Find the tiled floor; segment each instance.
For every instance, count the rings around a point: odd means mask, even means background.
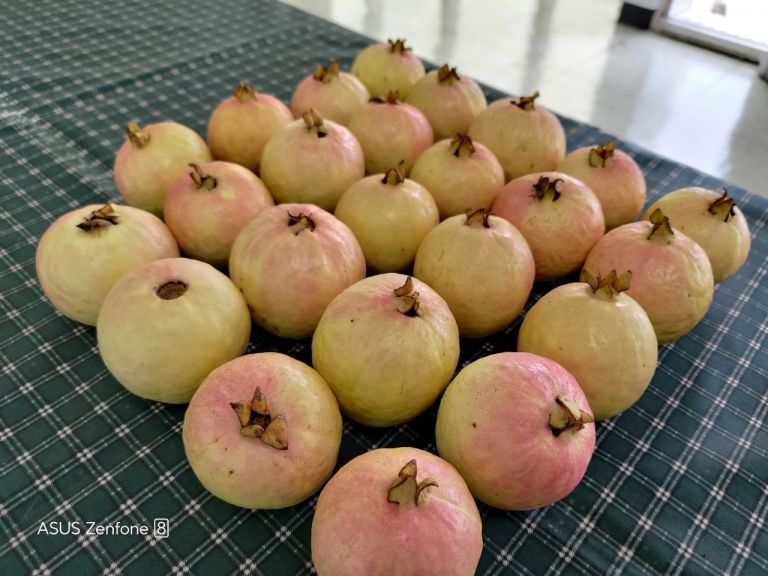
[[[447,62],[479,80],[516,95],[540,90],[542,104],[564,115],[591,124],[668,157],[761,194],[768,195],[768,84],[757,77],[757,66],[649,32],[616,24],[621,0],[385,0],[288,0],[289,3],[378,39],[406,37],[419,55],[438,63]]]

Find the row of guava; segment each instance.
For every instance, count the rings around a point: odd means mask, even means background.
[[[349,75],[333,63],[298,83],[290,108],[245,84],[215,109],[208,124],[208,143],[180,124],[127,125],[128,138],[115,157],[115,184],[129,206],[88,206],[59,217],[39,242],[36,264],[43,291],[64,315],[97,327],[99,350],[109,371],[131,392],[148,399],[188,405],[183,441],[192,469],[208,491],[233,504],[249,508],[278,508],[297,504],[322,489],[313,521],[312,554],[319,574],[472,574],[482,551],[481,519],[472,496],[501,509],[523,510],[551,504],[572,491],[584,475],[595,445],[594,421],[613,417],[638,401],[656,369],[658,344],[679,338],[701,320],[711,303],[714,283],[734,274],[748,256],[749,234],[743,215],[727,195],[696,188],[674,191],[647,209],[642,222],[632,222],[642,210],[647,187],[639,166],[612,143],[565,152],[565,134],[557,118],[529,97],[502,99],[488,106],[478,84],[445,65],[429,74],[403,41],[393,41],[361,51]],[[438,456],[413,448],[373,451],[348,463],[326,484],[335,467],[342,434],[342,414],[367,426],[394,426],[415,418],[441,397],[436,426]],[[530,308],[521,326],[516,351],[489,356],[465,366],[455,377],[461,337],[486,337],[510,325],[526,306],[534,282],[567,278],[581,269],[581,279],[552,289]],[[252,322],[285,339],[312,337],[312,368],[279,353],[244,354]]]

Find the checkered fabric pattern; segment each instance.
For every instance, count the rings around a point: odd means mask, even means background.
[[[34,256],[37,240],[58,214],[88,203],[118,200],[110,171],[127,119],[148,123],[172,118],[203,133],[210,111],[243,78],[287,101],[295,84],[317,64],[337,57],[346,68],[368,39],[275,2],[239,0],[214,5],[197,0],[176,3],[139,0],[110,3],[40,0],[2,2],[0,36],[0,262],[0,530],[0,574],[307,574],[312,573],[309,540],[315,498],[287,510],[255,512],[234,508],[207,494],[186,464],[180,434],[184,408],[147,402],[127,393],[108,373],[98,355],[94,330],[74,323],[57,314],[41,293],[35,277]],[[764,342],[768,331],[767,238],[768,200],[730,186],[752,229],[751,257],[738,274],[717,287],[711,311],[692,333],[661,349],[658,371],[647,393],[631,410],[599,426],[597,449],[585,479],[572,495],[555,505],[528,513],[506,513],[481,505],[485,545],[478,574],[572,575],[577,574],[755,575],[768,573],[768,355]],[[435,407],[412,423],[378,431],[345,422],[339,465],[372,448],[411,445],[434,451]],[[642,167],[649,183],[649,203],[665,192],[693,184],[718,189],[722,182],[621,141]],[[86,522],[152,525],[157,517],[169,520],[169,536],[88,536]],[[519,323],[486,340],[462,342],[461,367],[486,354],[514,349]],[[309,363],[309,341],[288,342],[255,330],[249,351],[281,351]],[[564,119],[570,149],[610,138],[594,128]],[[38,535],[40,523],[79,521],[81,535]],[[550,288],[537,286],[532,301]]]

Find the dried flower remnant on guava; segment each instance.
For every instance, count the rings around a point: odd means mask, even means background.
[[[88,216],[84,217],[83,221],[75,226],[86,232],[96,229],[118,224],[118,216],[115,212],[113,207],[108,203],[102,207],[91,212]]]
[[[560,409],[550,413],[548,424],[554,436],[557,437],[568,430],[577,431],[582,430],[587,423],[593,423],[594,419],[592,415],[579,409],[577,405],[568,398],[558,395],[555,400]]]
[[[588,160],[589,165],[593,167],[600,167],[605,168],[608,161],[613,158],[615,150],[615,141],[610,141],[606,144],[599,144],[595,147],[591,148],[589,153]]]
[[[257,386],[253,398],[249,401],[244,401],[229,403],[236,414],[239,422],[241,435],[250,438],[257,438],[266,444],[278,450],[284,450],[288,448],[288,439],[287,420],[282,416],[272,416],[268,408],[266,398],[260,386]]]
[[[404,508],[418,507],[424,504],[426,497],[426,489],[432,487],[439,487],[438,483],[433,478],[425,478],[421,482],[417,482],[417,461],[413,459],[406,463],[398,473],[398,477],[393,483],[388,492],[387,497],[388,502],[398,504]]]
[[[404,315],[414,317],[419,315],[418,312],[420,303],[418,291],[414,291],[412,277],[409,276],[402,287],[396,288],[393,292],[397,300],[396,306],[398,311]]]

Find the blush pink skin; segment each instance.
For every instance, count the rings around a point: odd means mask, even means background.
[[[433,132],[426,118],[417,108],[401,102],[391,103],[385,102],[379,103],[372,101],[365,104],[352,118],[349,128],[361,144],[365,157],[366,173],[371,174],[381,173],[403,161],[405,174],[408,175],[413,165],[422,152],[433,144]]]
[[[371,427],[391,426],[413,419],[433,403],[448,383],[455,369],[459,352],[459,330],[446,302],[426,284],[414,278],[412,287],[419,295],[420,304],[417,316],[408,316],[398,311],[394,290],[404,285],[407,277],[400,274],[382,274],[369,277],[348,288],[333,300],[324,313],[312,340],[313,365],[333,389],[343,413],[358,422]]]
[[[156,215],[162,217],[165,195],[175,180],[187,170],[189,163],[203,163],[211,160],[211,154],[205,142],[196,132],[182,125],[172,122],[163,122],[145,126],[140,129],[149,135],[149,142],[143,146],[136,145],[127,138],[117,152],[113,168],[116,187],[127,204],[151,212]]]
[[[117,282],[105,299],[97,321],[98,346],[105,365],[116,379],[132,393],[146,399],[176,404],[189,402],[194,392],[212,370],[243,353],[249,341],[251,324],[246,303],[236,286],[222,273],[206,263],[184,258],[170,258],[149,263],[134,269]],[[184,293],[174,299],[162,299],[157,289],[169,282],[183,282],[188,287]]]
[[[148,212],[127,206],[111,205],[117,217],[116,224],[85,231],[77,227],[94,211],[100,209],[103,205],[90,205],[69,212],[58,218],[44,233],[38,245],[35,259],[37,275],[43,291],[57,310],[69,318],[91,326],[95,326],[100,308],[107,294],[117,281],[130,271],[141,265],[164,258],[178,257],[179,251],[175,240],[168,229],[160,219]]]
[[[587,397],[596,419],[601,420],[617,415],[632,406],[646,390],[654,374],[658,356],[658,345],[653,327],[646,313],[638,303],[625,293],[609,295],[603,290],[593,291],[587,283],[570,283],[553,289],[545,295],[527,312],[519,331],[517,351],[541,355],[558,362],[576,378]]]
[[[361,246],[369,269],[378,272],[394,272],[403,270],[412,264],[419,246],[424,238],[439,222],[438,208],[428,191],[415,181],[407,179],[398,184],[382,183],[383,173],[359,180],[344,193],[336,208],[335,216],[351,229]]]
[[[482,225],[482,217],[474,216],[470,222],[465,215],[457,215],[444,221],[429,233],[419,248],[414,265],[414,275],[438,292],[449,305],[463,337],[478,338],[497,332],[512,322],[525,305],[533,285],[535,272],[533,256],[523,236],[502,217],[489,216],[487,228]]]
[[[439,80],[438,71],[434,70],[421,78],[412,86],[408,93],[407,101],[418,109],[425,115],[433,129],[435,140],[440,140],[452,137],[458,133],[466,133],[476,116],[487,107],[486,97],[475,81],[468,77],[461,75],[459,80],[451,79],[444,81]]]
[[[689,331],[706,315],[713,298],[713,277],[711,265],[702,248],[677,229],[671,239],[657,234],[648,240],[653,225],[649,222],[636,222],[621,226],[609,232],[595,245],[583,266],[594,274],[607,275],[612,269],[633,271],[630,288],[626,293],[634,299],[644,308],[654,327],[659,343],[671,342]]]
[[[490,208],[495,198],[504,185],[504,174],[500,164],[487,147],[477,142],[473,143],[475,152],[469,153],[462,150],[457,157],[453,152],[454,148],[451,140],[442,140],[424,151],[419,157],[411,171],[411,178],[425,187],[433,197],[438,207],[441,219],[464,213],[469,208]]]
[[[269,141],[263,152],[261,168],[261,176],[276,200],[281,203],[312,203],[328,211],[333,211],[341,195],[353,184],[365,176],[365,161],[362,148],[353,134],[343,126],[327,120],[323,121],[323,136],[319,137],[317,129],[308,129],[303,119],[289,124]]]
[[[476,117],[469,130],[469,134],[471,138],[484,144],[494,153],[504,169],[505,175],[508,181],[526,174],[554,170],[565,156],[565,133],[557,117],[546,109],[537,106],[535,110],[526,111],[511,103],[511,98],[505,98],[494,102]]]
[[[286,338],[304,338],[312,334],[328,304],[346,288],[365,277],[366,268],[362,250],[349,228],[335,217],[314,205],[304,204],[282,204],[263,211],[245,227],[233,245],[229,263],[230,276],[243,293],[256,323],[267,331]],[[297,233],[289,226],[290,214],[309,214],[315,225],[314,229],[305,228]]]
[[[321,491],[313,519],[311,541],[312,559],[319,576],[472,576],[475,572],[483,548],[481,518],[476,505],[463,479],[451,465],[433,454],[414,448],[374,449],[354,459],[341,468]],[[403,466],[411,460],[417,460],[417,482],[430,477],[438,483],[422,492],[423,503],[418,506],[409,506],[387,501],[388,492]]]
[[[613,157],[607,160],[604,167],[600,164],[594,167],[589,164],[590,147],[584,147],[576,150],[565,157],[556,170],[578,179],[588,185],[598,198],[602,207],[608,230],[635,220],[641,212],[646,196],[646,183],[641,170],[631,156],[620,150],[615,150]]]
[[[648,220],[653,212],[659,207],[678,229],[702,247],[709,258],[712,268],[715,283],[721,282],[737,272],[747,259],[751,244],[751,238],[746,219],[738,206],[733,206],[733,215],[729,215],[726,222],[724,212],[713,214],[709,211],[710,205],[721,196],[720,192],[694,187],[673,191],[655,202],[643,213],[643,219]]]
[[[589,404],[574,377],[554,361],[532,354],[519,352],[490,355],[472,363],[463,369],[448,387],[441,402],[437,418],[436,435],[439,454],[459,470],[475,497],[495,507],[507,510],[527,510],[549,505],[567,496],[578,484],[584,476],[595,446],[595,427],[587,423],[582,430],[570,429],[556,437],[548,425],[550,414],[562,410],[556,402],[557,395],[570,399],[583,411],[591,414]]]
[[[307,365],[285,355],[276,353],[258,353],[237,358],[212,371],[195,394],[185,414],[183,433],[184,449],[191,468],[204,487],[217,497],[233,505],[251,509],[279,509],[300,503],[315,493],[332,474],[336,462],[342,436],[342,420],[335,398],[320,375]],[[288,430],[288,448],[279,451],[256,438],[245,437],[240,432],[240,423],[230,403],[250,401],[257,386],[262,388],[271,415],[285,417]]]
[[[417,56],[409,49],[402,52],[393,52],[388,44],[375,44],[367,47],[357,55],[351,67],[351,73],[358,77],[365,86],[372,97],[380,97],[385,98],[390,91],[398,91],[402,99],[406,97],[412,85],[425,74],[424,66]]]
[[[281,101],[269,94],[257,93],[252,98],[246,95],[239,99],[235,95],[222,101],[212,113],[208,124],[207,139],[214,159],[237,163],[257,173],[259,172],[262,151],[270,138],[293,119],[291,112]]]
[[[191,168],[173,184],[166,197],[165,206],[165,220],[186,255],[220,267],[227,263],[232,245],[242,228],[260,212],[274,203],[266,187],[258,177],[247,169],[237,164],[217,161],[197,165],[204,175],[215,179],[217,185],[212,189],[197,186],[190,175],[194,172]]]
[[[315,79],[313,75],[307,76],[299,83],[294,91],[291,102],[291,111],[297,119],[314,107],[324,118],[345,126],[349,124],[351,118],[370,98],[368,91],[361,81],[353,75],[345,72],[340,72],[338,76],[327,74],[324,80]]]
[[[605,232],[605,225],[599,200],[585,184],[562,173],[548,172],[520,177],[508,183],[498,195],[493,205],[492,212],[507,219],[523,234],[532,252],[536,266],[536,281],[550,280],[562,277],[576,270],[581,266],[590,250]],[[532,188],[541,176],[564,180],[557,186],[562,195],[554,202],[551,198],[537,199],[532,196]]]

